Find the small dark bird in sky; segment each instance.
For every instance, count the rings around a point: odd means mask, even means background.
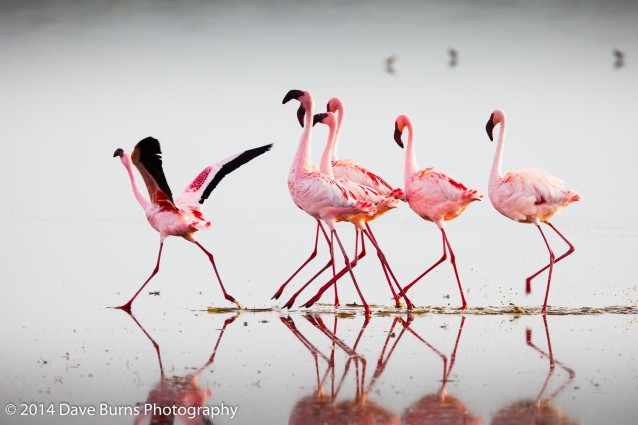
[[[613,54],[615,59],[614,64],[614,68],[618,69],[624,66],[624,62],[625,58],[624,52],[618,49],[614,48],[612,51]]]
[[[398,56],[396,55],[392,55],[386,59],[386,72],[392,75],[396,75],[397,71],[394,65],[398,58]]]
[[[448,65],[452,68],[457,66],[458,62],[458,54],[457,50],[453,48],[449,48],[448,51],[449,56],[449,60]]]

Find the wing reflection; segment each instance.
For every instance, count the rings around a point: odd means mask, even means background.
[[[576,425],[579,423],[567,417],[557,408],[552,405],[552,400],[568,386],[572,382],[575,377],[575,372],[560,362],[554,359],[546,315],[542,316],[546,335],[548,348],[548,353],[542,350],[532,342],[532,333],[531,329],[526,329],[526,341],[527,345],[549,360],[549,370],[544,383],[536,399],[524,399],[511,404],[499,410],[495,415],[491,423],[493,425],[507,425],[511,424],[522,425],[534,425],[538,424],[547,425]],[[550,394],[546,395],[557,365],[567,373],[567,379]]]
[[[450,425],[454,424],[465,425],[483,425],[483,418],[473,416],[463,402],[458,398],[448,394],[446,387],[456,359],[456,355],[466,317],[462,316],[458,329],[456,341],[448,363],[448,357],[422,337],[411,328],[412,317],[408,317],[407,321],[402,320],[404,329],[395,342],[395,346],[405,330],[409,332],[441,358],[443,368],[441,386],[436,393],[425,395],[409,407],[403,417],[404,424],[409,425],[417,424],[426,425]]]
[[[167,377],[163,367],[160,348],[157,343],[130,311],[125,311],[151,342],[156,352],[160,370],[160,381],[149,393],[143,406],[153,406],[152,409],[141,408],[139,415],[135,418],[134,425],[148,424],[153,425],[171,425],[175,423],[181,423],[189,425],[211,425],[212,421],[209,416],[199,413],[197,408],[202,408],[212,394],[210,388],[201,388],[198,383],[198,375],[207,368],[213,364],[222,337],[226,329],[239,315],[225,319],[224,323],[219,333],[211,355],[204,365],[188,375]],[[176,407],[183,407],[179,411]]]
[[[364,356],[356,351],[369,321],[364,321],[352,346],[348,344],[337,336],[337,327],[340,317],[335,314],[332,330],[327,327],[319,315],[307,315],[303,317],[323,336],[313,342],[300,332],[291,317],[280,317],[283,323],[308,350],[314,359],[316,375],[316,389],[313,394],[300,399],[295,405],[287,422],[291,425],[302,424],[306,425],[319,424],[325,425],[334,424],[360,424],[399,425],[401,421],[400,416],[393,414],[380,405],[367,399],[369,392],[385,366],[380,358],[373,376],[368,386],[365,386],[367,362]],[[321,352],[317,347],[320,338],[323,342],[325,336],[332,343],[329,354]],[[353,380],[355,385],[354,397],[344,395],[347,380]],[[344,354],[346,359],[338,376],[336,364],[337,353]],[[326,371],[320,373],[323,366]],[[325,391],[324,387],[329,387],[329,391]],[[397,319],[392,324],[394,328]],[[319,364],[325,362],[325,366]]]

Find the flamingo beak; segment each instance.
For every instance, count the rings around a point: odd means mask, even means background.
[[[302,96],[304,92],[300,90],[290,90],[285,96],[281,104],[285,104],[289,101],[293,99],[297,99]]]
[[[122,148],[117,148],[119,149],[116,149],[113,155],[113,157],[117,157],[115,156],[122,157],[124,153],[124,152]]]
[[[491,114],[491,115],[486,125],[486,131],[490,140],[493,141],[493,130],[495,126],[494,121],[493,123],[494,114]]]
[[[395,124],[394,139],[397,144],[402,148],[404,148],[404,146],[401,137],[402,133],[399,129],[396,123]]]
[[[297,111],[297,117],[301,127],[304,127],[304,120],[306,112],[306,110],[302,103]]]
[[[313,118],[313,127],[316,123],[320,122],[324,122],[323,121],[327,116],[327,114],[325,113],[318,113],[320,114],[315,114]]]

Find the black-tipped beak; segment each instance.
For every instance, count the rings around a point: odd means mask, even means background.
[[[113,155],[113,157],[122,157],[124,153],[123,149],[121,148],[117,148],[119,149],[116,149]]]
[[[293,99],[297,99],[303,95],[303,91],[299,90],[290,90],[283,99],[282,104],[285,104],[289,101]]]
[[[490,140],[493,141],[493,130],[495,126],[493,122],[494,114],[491,114],[491,115],[486,125],[486,131]]]
[[[402,133],[398,128],[398,127],[395,122],[394,141],[402,148],[404,148],[404,146],[401,138],[402,134]]]
[[[301,127],[304,127],[304,120],[306,112],[306,110],[302,103],[297,111],[297,117]]]
[[[321,122],[327,117],[327,113],[318,113],[320,114],[315,114],[313,118],[313,127],[316,123]]]

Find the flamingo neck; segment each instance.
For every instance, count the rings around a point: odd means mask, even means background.
[[[340,134],[344,119],[344,109],[342,105],[339,105],[337,112],[337,120],[336,133],[334,143],[332,148],[331,157],[332,162],[338,159],[337,151],[338,153],[338,146]]]
[[[320,172],[325,175],[329,177],[330,179],[334,179],[334,176],[332,164],[332,160],[334,157],[334,147],[336,146],[337,130],[335,123],[334,124],[329,125],[329,133],[327,143],[323,153],[320,165]]]
[[[293,164],[291,172],[294,173],[295,177],[299,178],[304,174],[308,173],[312,170],[311,157],[311,142],[313,123],[313,100],[311,98],[306,100],[304,106],[306,109],[304,120],[304,128],[302,132],[297,152]]]
[[[409,132],[408,136],[408,140],[405,152],[404,180],[406,190],[411,180],[413,175],[418,171],[418,166],[416,160],[415,151],[413,141],[413,127],[411,122],[407,122],[407,127]]]
[[[506,125],[505,116],[501,120],[497,145],[490,174],[490,186],[492,186],[495,182],[501,178],[502,161],[503,157],[504,144],[506,129]]]
[[[130,157],[128,153],[124,153],[122,157],[122,162],[126,169],[128,173],[134,195],[138,202],[142,207],[145,211],[151,204],[151,203],[144,195],[137,184],[132,168],[131,163]]]

